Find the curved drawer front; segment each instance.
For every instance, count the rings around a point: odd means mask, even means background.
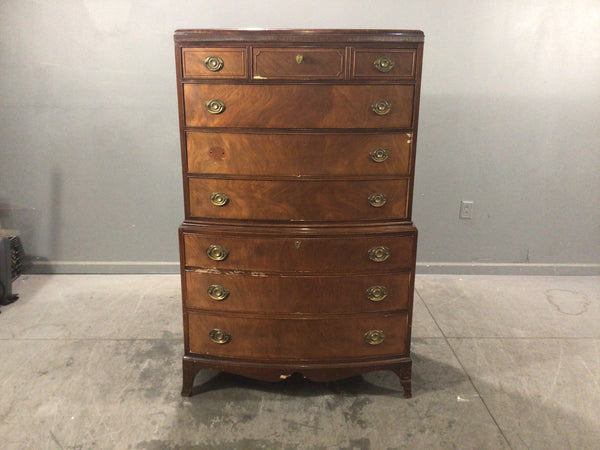
[[[408,179],[391,180],[345,181],[304,181],[290,180],[284,181],[189,178],[189,209],[191,218],[206,218],[291,221],[330,220],[376,220],[407,217]],[[226,194],[228,198],[226,205],[217,206],[211,202],[211,195],[216,192]],[[380,194],[385,195],[385,203],[380,206],[372,206],[369,202],[370,196]],[[383,202],[383,197],[379,197],[379,203]]]
[[[253,79],[287,79],[300,80],[323,79],[344,79],[345,60],[344,56],[345,52],[344,48],[309,48],[305,47],[293,48],[253,48]]]
[[[201,79],[214,78],[230,78],[234,79],[247,77],[246,49],[243,47],[239,48],[182,48],[182,74],[184,78],[197,78]]]
[[[352,73],[352,78],[363,79],[400,80],[414,79],[416,75],[416,49],[353,49],[354,63]]]
[[[184,84],[185,125],[192,127],[322,128],[407,128],[412,126],[412,118],[414,89],[413,85],[232,85],[207,84]],[[373,111],[374,106],[383,101],[389,106],[389,112],[385,113],[387,106],[383,105],[378,110],[380,114]]]
[[[295,276],[280,274],[273,274],[266,276],[256,276],[251,273],[198,270],[187,269],[185,273],[185,282],[186,290],[185,301],[186,307],[210,310],[264,313],[351,313],[402,310],[408,309],[412,293],[410,289],[412,276],[410,272],[394,274],[344,275],[318,276]]]
[[[189,352],[202,355],[253,359],[304,360],[346,360],[359,357],[374,357],[393,354],[402,355],[408,352],[407,338],[408,324],[408,317],[407,313],[361,315],[330,318],[317,317],[303,318],[269,318],[257,316],[245,317],[240,315],[228,316],[188,312]],[[382,330],[385,337],[381,343],[375,345],[365,342],[365,334],[372,330]],[[212,330],[220,330],[219,337],[226,336],[227,343],[218,343],[212,340],[210,336]]]
[[[215,234],[183,232],[185,266],[212,268],[223,270],[250,270],[257,276],[263,276],[262,271],[292,272],[298,271],[308,272],[358,273],[362,271],[386,273],[391,271],[413,269],[416,243],[416,230],[400,235],[375,237],[371,236],[335,237],[306,237],[302,236],[272,237],[252,237]],[[227,255],[220,260],[212,259],[206,252],[212,244],[225,250],[216,253]],[[370,249],[386,248],[388,255],[378,262],[373,254],[369,255]]]
[[[186,132],[187,152],[187,171],[191,173],[208,173],[212,174],[297,176],[303,175],[409,175],[411,171],[412,133],[360,134],[347,134],[245,133]]]

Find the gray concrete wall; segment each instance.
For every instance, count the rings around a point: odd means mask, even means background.
[[[28,251],[39,259],[35,270],[65,272],[177,271],[178,256],[176,230],[183,216],[172,32],[178,28],[413,28],[425,31],[426,40],[413,218],[420,230],[419,263],[420,271],[447,272],[599,273],[600,244],[600,30],[600,1],[397,1],[180,1],[70,0],[58,1],[6,0],[0,3],[0,220],[3,226],[19,226]],[[460,199],[475,201],[473,220],[458,220]]]

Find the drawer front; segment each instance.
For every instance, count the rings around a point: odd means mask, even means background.
[[[283,134],[186,132],[187,150],[187,170],[191,173],[226,174],[235,175],[265,175],[288,176],[311,175],[409,175],[411,171],[412,133],[360,134],[303,134],[293,133]]]
[[[324,128],[408,128],[412,126],[412,116],[414,92],[414,86],[410,85],[231,85],[205,84],[184,84],[185,124],[190,127]]]
[[[202,79],[211,78],[227,78],[238,79],[247,77],[246,48],[182,48],[182,70],[184,78],[198,78]]]
[[[407,354],[408,315],[404,313],[359,315],[333,318],[269,318],[254,316],[231,316],[188,312],[189,351],[194,354],[235,358],[293,360],[338,360],[362,357],[371,357],[394,354],[398,355]],[[382,330],[384,337],[383,342],[374,345],[365,342],[365,334],[372,330]],[[218,343],[213,341],[210,336],[212,330],[223,330],[212,334],[216,338],[229,336],[228,343]]]
[[[416,241],[416,229],[407,226],[410,231],[405,235],[384,236],[322,237],[289,236],[283,237],[252,237],[183,232],[185,267],[215,268],[221,270],[249,270],[261,277],[263,271],[294,272],[318,272],[347,273],[374,272],[387,273],[398,270],[403,271],[414,268]],[[227,254],[224,259],[216,260],[219,255]],[[387,252],[387,258],[381,256]],[[210,247],[214,245],[221,248]]]
[[[343,48],[253,48],[253,79],[293,79],[300,80],[323,79],[344,79],[344,73],[345,61]]]
[[[191,218],[207,218],[293,221],[340,220],[377,220],[407,217],[408,179],[390,180],[346,181],[302,181],[292,180],[284,181],[189,178],[189,210]],[[223,200],[213,203],[215,193],[227,195],[226,203],[221,205]]]
[[[233,312],[276,313],[350,313],[405,310],[409,307],[411,296],[410,286],[412,276],[410,272],[395,274],[345,275],[317,276],[290,276],[282,275],[256,276],[251,273],[245,273],[197,269],[185,271],[185,307]]]
[[[416,75],[416,49],[396,49],[398,50],[386,49],[373,50],[367,49],[356,49],[353,51],[354,59],[354,63],[352,73],[352,78],[363,79],[383,79],[387,80],[414,79]]]

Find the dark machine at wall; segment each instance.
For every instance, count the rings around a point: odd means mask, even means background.
[[[17,300],[19,296],[12,292],[12,282],[22,273],[25,257],[25,253],[19,237],[18,233],[13,230],[0,230],[0,305],[7,305]]]

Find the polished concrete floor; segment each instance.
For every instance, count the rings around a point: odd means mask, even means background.
[[[0,307],[0,449],[343,449],[434,448],[596,449],[600,447],[600,277],[417,276],[413,334],[413,399],[404,399],[397,378],[390,372],[376,372],[332,383],[314,383],[293,377],[276,385],[206,370],[195,378],[203,392],[191,398],[180,398],[181,317],[179,277],[172,275],[30,275],[19,278],[13,287],[22,297],[12,305]]]

